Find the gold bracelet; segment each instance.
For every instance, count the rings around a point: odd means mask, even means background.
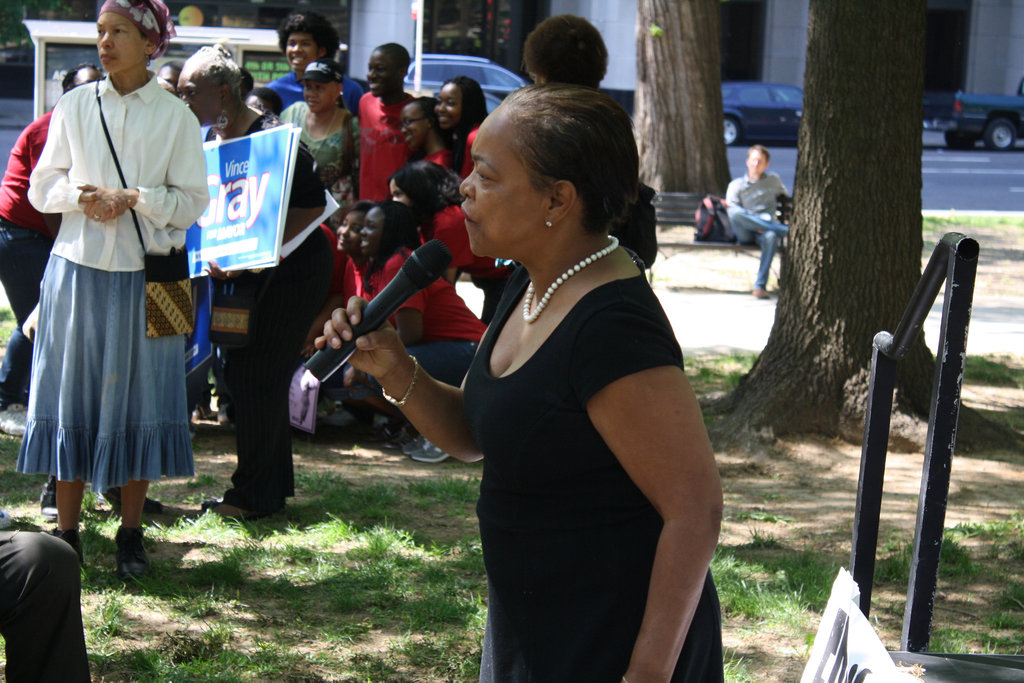
[[[391,396],[382,388],[383,397],[392,405],[398,407],[404,406],[412,393],[417,381],[420,365],[415,356],[409,356],[414,364],[414,369],[409,387],[401,400],[397,400]]]

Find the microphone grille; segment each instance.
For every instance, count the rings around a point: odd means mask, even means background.
[[[414,250],[402,269],[418,288],[424,288],[443,274],[453,258],[451,253],[445,244],[437,239],[433,239]]]

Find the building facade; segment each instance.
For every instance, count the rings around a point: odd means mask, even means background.
[[[635,86],[636,58],[636,0],[424,0],[423,52],[447,52],[484,56],[515,71],[521,71],[522,46],[526,36],[546,16],[569,13],[587,17],[603,33],[611,59],[603,87],[614,92],[631,94]],[[926,91],[1016,92],[1024,75],[1024,0],[928,0],[928,31],[926,53]],[[345,48],[340,55],[352,77],[363,78],[371,49],[384,42],[399,42],[412,50],[416,37],[410,0],[224,0],[171,0],[167,5],[181,24],[273,29],[292,9],[305,7],[322,13],[336,25]],[[809,0],[725,0],[720,3],[722,14],[722,80],[763,80],[802,86],[804,70]],[[92,21],[99,1],[71,0],[62,9],[47,13],[40,18]]]

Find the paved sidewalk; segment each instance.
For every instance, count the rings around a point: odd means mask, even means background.
[[[759,353],[766,344],[775,319],[776,299],[759,300],[747,293],[727,293],[702,290],[678,291],[655,286],[655,290],[672,324],[679,342],[686,356],[748,352]],[[969,355],[1007,353],[1024,356],[1024,298],[993,298],[975,297],[967,347]],[[941,320],[942,300],[940,296],[926,321],[924,328],[926,343],[935,353]],[[460,281],[456,287],[471,309],[478,310],[482,304],[481,292],[470,283]],[[871,342],[869,338],[865,343],[869,349]],[[892,332],[899,321],[894,321]]]

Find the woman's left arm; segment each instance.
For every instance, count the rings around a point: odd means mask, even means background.
[[[632,479],[660,514],[664,523],[657,546],[645,612],[626,676],[630,683],[670,680],[696,609],[718,539],[723,507],[721,483],[696,397],[681,368],[663,365],[619,378],[596,393],[587,404],[587,412],[599,433]]]

